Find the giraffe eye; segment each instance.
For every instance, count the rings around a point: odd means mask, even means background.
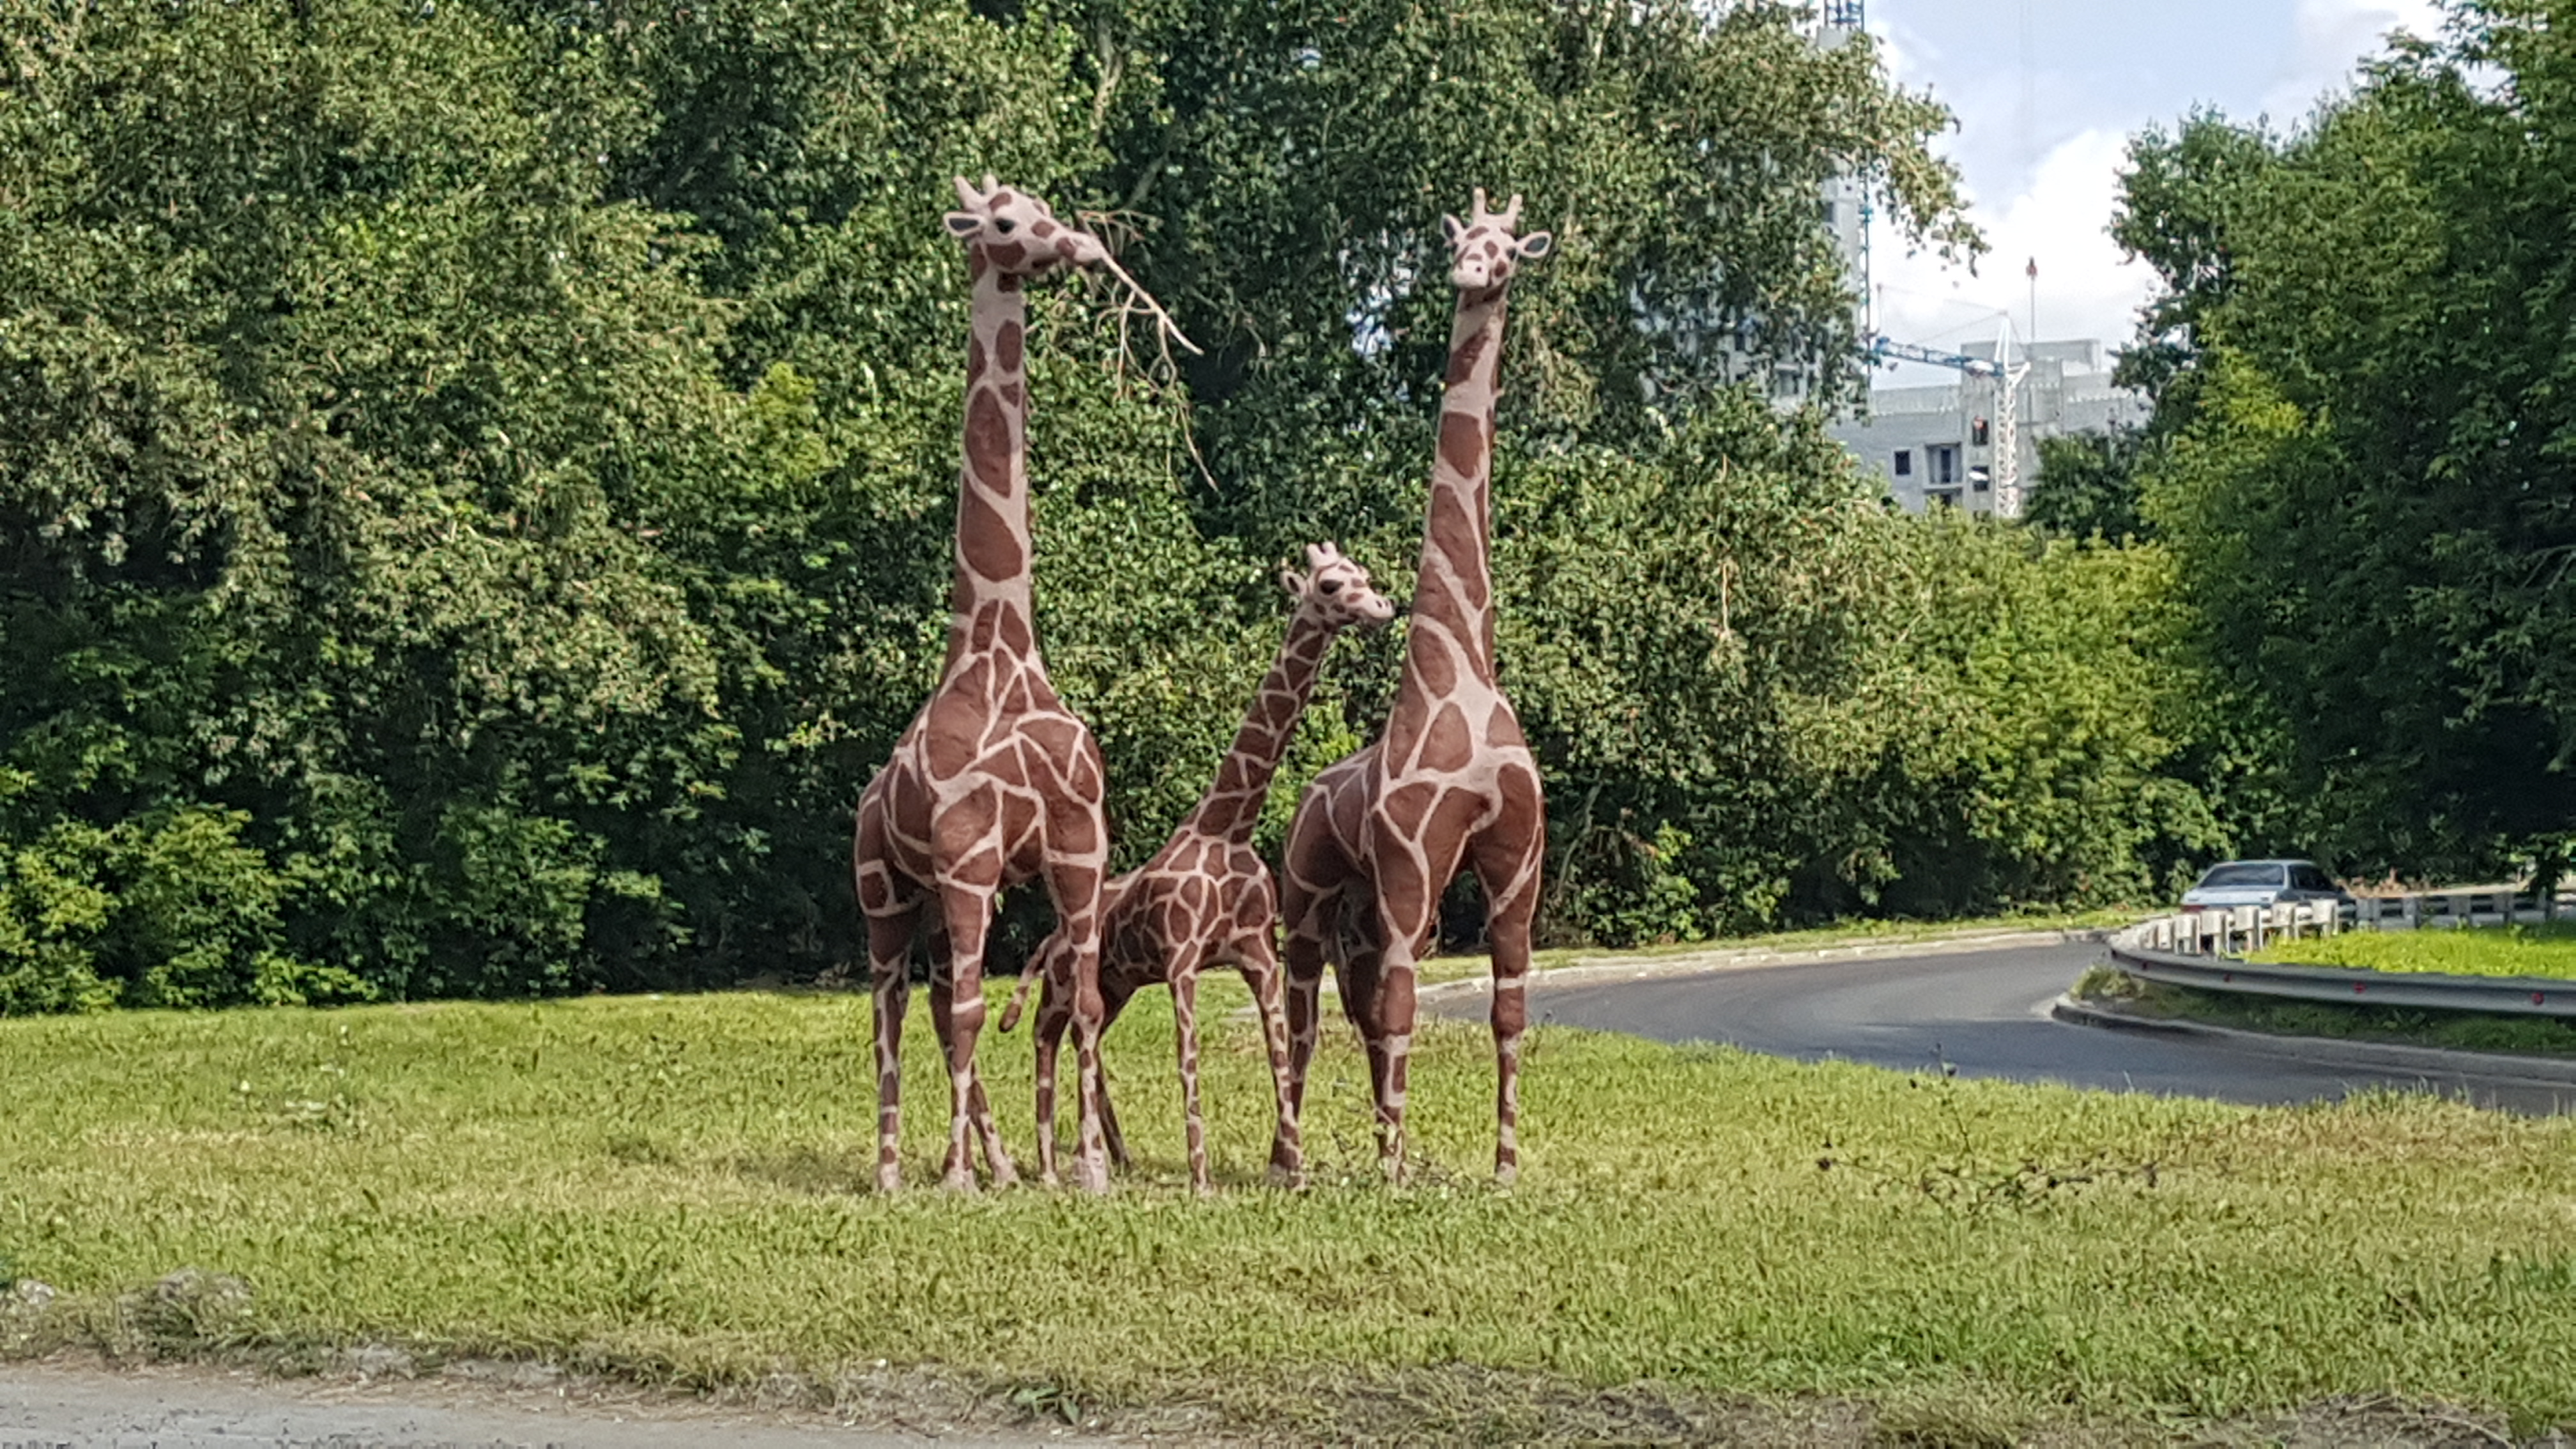
[[[997,232],[1007,236],[1015,230],[1016,223],[1011,217],[998,218],[995,224]]]
[[[1338,579],[1326,579],[1320,585],[1321,591],[1326,594],[1335,594],[1342,588],[1342,581]]]

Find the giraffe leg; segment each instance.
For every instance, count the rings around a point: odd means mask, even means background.
[[[1507,807],[1497,828],[1475,843],[1471,862],[1488,903],[1488,936],[1492,959],[1493,993],[1490,1017],[1497,1058],[1497,1142],[1495,1173],[1498,1183],[1510,1185],[1520,1170],[1517,1135],[1522,1036],[1527,1022],[1527,978],[1544,851],[1544,821],[1535,790],[1529,790],[1526,812]],[[1506,786],[1506,801],[1521,793]]]
[[[1235,963],[1255,996],[1274,1082],[1275,1108],[1274,1147],[1268,1176],[1274,1186],[1302,1186],[1304,1181],[1302,1137],[1291,1089],[1289,1031],[1282,1008],[1281,971],[1272,941],[1270,926],[1266,922],[1254,932],[1243,937],[1233,952]]]
[[[1103,1076],[1100,1049],[1104,1008],[1100,985],[1101,932],[1100,917],[1104,870],[1098,855],[1105,854],[1105,842],[1086,855],[1049,855],[1045,875],[1067,957],[1061,979],[1068,998],[1070,1025],[1075,1040],[1078,1084],[1075,1184],[1087,1192],[1105,1193],[1108,1186],[1101,1112]],[[1096,836],[1096,826],[1069,811],[1056,811],[1051,818],[1051,839],[1086,840]]]
[[[1191,966],[1173,972],[1170,982],[1174,1005],[1176,1046],[1183,1096],[1187,1157],[1193,1192],[1203,1196],[1213,1194],[1208,1164],[1198,1076],[1199,1060],[1199,1037],[1196,1006],[1197,970]]]
[[[890,1193],[900,1189],[900,1043],[908,1006],[910,951],[914,930],[914,908],[868,916],[879,1104],[878,1191]]]
[[[1378,940],[1383,950],[1370,1024],[1373,1029],[1369,1042],[1373,1079],[1377,1088],[1377,1117],[1381,1166],[1390,1183],[1404,1179],[1404,1131],[1411,1038],[1415,1023],[1416,963],[1432,938],[1440,893],[1457,870],[1461,843],[1456,835],[1434,832],[1422,846],[1410,847],[1396,839],[1376,863]],[[1389,844],[1393,830],[1380,830],[1380,843]],[[1436,809],[1431,824],[1438,827],[1444,812]]]
[[[1121,1171],[1132,1168],[1133,1160],[1116,1116],[1105,1068],[1100,1081],[1101,1126],[1110,1162]],[[1102,1032],[1103,1038],[1132,997],[1134,986],[1113,981],[1104,983]]]
[[[982,1143],[995,1187],[1015,1186],[1018,1176],[1001,1142],[997,1122],[978,1066],[970,1062],[969,1111],[976,1132]],[[944,923],[933,925],[929,945],[934,974],[933,1006],[935,1023],[943,1023],[948,1019],[943,1013],[949,1009],[939,988],[939,981],[948,961],[947,932]],[[943,1024],[935,1027],[945,1041],[949,1028]]]
[[[875,1058],[879,1095],[877,1190],[890,1193],[900,1189],[900,1043],[908,1005],[910,954],[921,903],[906,882],[899,882],[887,864],[890,844],[881,788],[875,780],[860,800],[853,842],[853,866],[857,896],[866,922],[871,973]]]
[[[1034,1033],[1036,1044],[1036,1094],[1040,1182],[1049,1187],[1059,1185],[1057,1128],[1058,1057],[1071,1014],[1070,997],[1051,976],[1040,985],[1039,1013]]]
[[[953,880],[943,883],[940,903],[951,946],[945,971],[935,973],[932,982],[933,1019],[946,1047],[951,1086],[950,1141],[943,1174],[943,1187],[970,1192],[975,1186],[970,1143],[977,1085],[974,1068],[975,1046],[986,1011],[982,982],[982,961],[994,889]],[[997,1183],[1010,1171],[996,1136],[985,1144],[994,1164]]]
[[[1325,940],[1308,914],[1292,914],[1284,948],[1283,1016],[1289,1043],[1283,1112],[1290,1120],[1301,1121],[1306,1084],[1319,1037],[1320,989],[1326,965]],[[1303,1183],[1302,1146],[1275,1134],[1271,1162],[1272,1173]]]

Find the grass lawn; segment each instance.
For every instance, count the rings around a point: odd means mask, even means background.
[[[1541,1028],[1528,1056],[1521,1187],[1491,1189],[1491,1047],[1480,1029],[1432,1023],[1416,1039],[1411,1118],[1425,1161],[1405,1191],[1371,1183],[1363,1063],[1345,1030],[1329,1033],[1308,1115],[1319,1186],[1299,1197],[1254,1187],[1266,1148],[1266,1073],[1233,983],[1214,984],[1205,1072],[1221,1197],[1187,1196],[1162,999],[1140,1001],[1110,1044],[1124,1122],[1145,1163],[1106,1201],[1027,1190],[960,1201],[932,1190],[945,1103],[920,997],[906,1046],[911,1193],[872,1196],[873,1105],[864,996],[767,994],[0,1021],[0,1258],[65,1295],[44,1315],[0,1309],[0,1347],[251,1353],[288,1365],[371,1342],[439,1355],[537,1358],[682,1386],[867,1385],[871,1374],[938,1373],[999,1405],[1120,1417],[1187,1403],[1218,1424],[1288,1438],[1683,1437],[1708,1405],[1787,1417],[1844,1405],[1888,1437],[1995,1443],[2021,1435],[2142,1440],[2330,1399],[2381,1396],[2504,1415],[2519,1432],[2576,1422],[2576,1121],[2511,1119],[2424,1097],[2376,1095],[2325,1108],[2263,1109],[1918,1076]],[[1014,1148],[1029,1155],[1027,1039],[987,1032],[983,1059]],[[183,1266],[240,1277],[247,1305],[137,1293]]]
[[[2553,1017],[2340,1004],[2200,991],[2141,981],[2104,966],[2086,974],[2074,994],[2137,1014],[2282,1035],[2371,1041],[2469,1051],[2576,1057],[2576,1021]]]
[[[2247,958],[2257,962],[2320,965],[2397,972],[2422,972],[2491,977],[2576,978],[2576,922],[2477,928],[2349,932],[2328,938],[2281,942]]]

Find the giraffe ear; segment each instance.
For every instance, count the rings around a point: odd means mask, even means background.
[[[1293,570],[1283,570],[1280,575],[1280,580],[1284,589],[1292,598],[1303,599],[1307,592],[1309,580],[1305,576]]]
[[[953,236],[962,238],[974,235],[982,225],[981,219],[971,214],[960,212],[950,212],[945,214],[945,225]]]
[[[1545,256],[1552,250],[1552,234],[1545,231],[1531,233],[1518,239],[1515,244],[1520,257],[1533,259]]]
[[[1456,216],[1444,214],[1442,220],[1444,234],[1449,245],[1456,246],[1465,234],[1466,228]]]

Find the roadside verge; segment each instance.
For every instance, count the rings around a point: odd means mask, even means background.
[[[2374,1069],[2440,1074],[2471,1073],[2546,1085],[2576,1085],[2576,1063],[2531,1056],[2250,1031],[2178,1018],[2145,1016],[2063,994],[2051,1006],[2051,1016],[2064,1023],[2110,1029],[2154,1032],[2193,1037],[2256,1049],[2296,1060]]]

